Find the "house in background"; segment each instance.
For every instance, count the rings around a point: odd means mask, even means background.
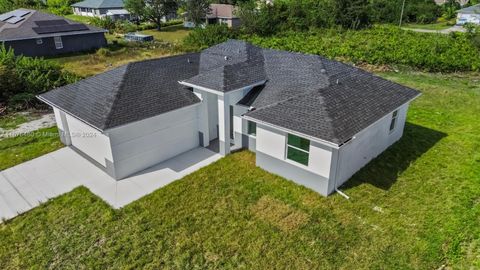
[[[84,1],[78,2],[71,5],[73,12],[75,15],[95,17],[109,17],[115,20],[130,20],[130,13],[124,8],[124,4],[123,0],[86,0]]]
[[[468,23],[470,23],[480,25],[480,4],[479,4],[472,6],[461,9],[457,11],[457,25],[464,25]]]
[[[210,13],[206,15],[205,22],[206,25],[217,24],[225,24],[229,27],[234,28],[240,26],[240,19],[236,15],[237,7],[232,5],[226,4],[210,4]],[[191,28],[195,27],[194,23],[189,21],[185,17],[184,27]],[[187,15],[185,12],[184,16],[187,17]]]
[[[40,95],[39,99],[53,107],[62,141],[117,180],[124,178],[197,147],[205,147],[224,155],[238,149],[247,148],[255,152],[257,166],[312,189],[323,195],[332,193],[362,167],[402,137],[409,103],[419,95],[418,91],[389,81],[354,67],[318,56],[260,48],[242,41],[231,40],[200,52],[132,63]]]
[[[35,56],[49,56],[67,53],[86,51],[99,48],[106,45],[105,35],[106,30],[91,26],[75,22],[70,21],[62,17],[34,10],[26,9],[17,9],[0,15],[0,43],[3,42],[6,47],[13,49],[16,55]]]

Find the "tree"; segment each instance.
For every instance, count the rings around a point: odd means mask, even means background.
[[[187,16],[188,20],[194,23],[196,24],[194,25],[199,25],[203,23],[207,14],[211,12],[210,5],[210,1],[206,0],[187,0],[185,4],[185,11],[187,12]]]
[[[175,13],[178,7],[178,4],[176,0],[125,0],[125,8],[133,15],[138,17],[143,20],[149,21],[157,25],[157,30],[161,30],[161,23],[163,18],[172,13]]]
[[[370,22],[369,11],[369,0],[335,0],[334,16],[337,24],[345,28],[354,29],[359,29],[368,26]]]

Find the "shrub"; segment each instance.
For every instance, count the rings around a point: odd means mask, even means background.
[[[454,35],[448,35],[425,33],[419,33],[411,31],[406,31],[393,27],[379,27],[357,31],[350,30],[345,31],[330,29],[320,29],[302,33],[296,32],[290,32],[272,37],[263,37],[255,36],[245,37],[250,41],[264,47],[322,55],[329,58],[341,58],[356,63],[364,63],[380,65],[404,65],[428,71],[480,71],[480,52],[472,43],[466,34],[459,33]]]
[[[0,102],[5,103],[11,107],[16,108],[22,108],[34,106],[39,104],[35,98],[36,95],[43,93],[53,88],[77,81],[79,77],[73,74],[63,71],[61,67],[56,63],[39,58],[34,58],[14,55],[13,50],[7,49],[2,45],[0,48],[0,80],[2,88],[1,98]]]
[[[190,33],[184,40],[183,44],[185,50],[190,51],[194,51],[207,48],[216,44],[221,43],[229,39],[237,38],[237,33],[233,30],[229,29],[226,25],[209,25],[204,28],[197,28],[190,32]]]
[[[115,21],[114,21],[109,17],[102,18],[96,17],[92,17],[90,20],[90,24],[107,30],[110,32],[114,32],[116,26]]]

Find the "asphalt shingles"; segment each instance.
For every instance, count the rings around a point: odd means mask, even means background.
[[[181,81],[223,92],[229,91],[266,81],[262,87],[255,88],[255,92],[244,97],[239,103],[254,109],[245,114],[250,118],[269,123],[338,144],[342,143],[373,123],[419,95],[418,91],[389,81],[354,67],[318,56],[275,50],[259,48],[243,41],[231,40],[197,53],[132,63],[113,70],[43,94],[41,98],[102,130],[140,120],[193,104],[201,102],[190,90],[177,82]]]

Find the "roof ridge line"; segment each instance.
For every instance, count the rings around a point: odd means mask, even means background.
[[[132,63],[127,63],[129,64],[124,65],[125,69],[123,72],[122,77],[122,79],[121,79],[118,87],[116,92],[113,96],[113,101],[115,101],[119,95],[119,94],[122,90],[124,86],[124,84],[126,77],[127,72],[130,68]],[[113,102],[108,111],[106,114],[106,118],[107,120],[104,124],[103,130],[107,127],[108,127],[111,121],[111,119],[110,117],[113,111],[113,108],[116,107],[116,102]]]

